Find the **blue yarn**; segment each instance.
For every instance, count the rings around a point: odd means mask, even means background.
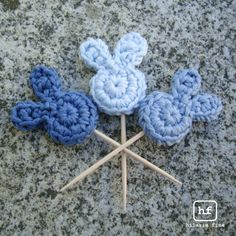
[[[171,93],[165,93],[156,91],[147,96],[140,104],[139,113],[139,124],[144,130],[145,134],[158,143],[170,145],[181,141],[191,129],[193,120],[200,121],[210,121],[216,119],[222,108],[221,100],[218,97],[204,93],[198,94],[201,84],[201,78],[197,71],[193,69],[185,69],[177,71],[172,80],[172,88]]]
[[[23,131],[32,130],[41,126],[45,128],[50,136],[56,141],[66,145],[71,145],[83,142],[94,130],[98,119],[98,115],[96,107],[93,103],[92,100],[83,93],[73,92],[65,92],[61,91],[61,87],[60,80],[55,70],[38,64],[33,70],[30,76],[30,83],[36,96],[42,101],[40,102],[35,102],[29,101],[23,102],[19,102],[12,110],[11,118],[14,125],[19,129]]]
[[[145,97],[146,83],[144,74],[135,68],[135,66],[140,64],[144,55],[147,53],[147,41],[137,33],[132,32],[123,36],[118,43],[114,51],[114,56],[111,55],[107,46],[101,39],[89,39],[80,46],[80,54],[86,65],[96,70],[97,72],[95,76],[93,76],[90,82],[90,92],[99,109],[103,112],[110,115],[119,115],[124,114],[128,115],[133,113],[134,109],[138,107],[138,103]]]

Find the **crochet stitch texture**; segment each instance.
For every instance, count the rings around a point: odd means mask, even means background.
[[[147,41],[137,33],[132,32],[123,36],[118,42],[114,51],[114,56],[111,55],[107,46],[101,39],[94,39],[90,38],[80,46],[80,54],[86,65],[96,70],[97,72],[95,76],[93,76],[90,82],[90,93],[101,111],[110,115],[119,115],[124,114],[128,115],[133,113],[134,109],[138,107],[138,103],[145,97],[146,83],[144,74],[135,68],[135,66],[140,64],[144,55],[147,53]]]
[[[43,126],[54,140],[65,145],[71,145],[83,142],[94,130],[98,119],[98,115],[96,107],[93,103],[90,98],[83,93],[73,92],[65,92],[61,90],[61,84],[58,75],[54,69],[39,65],[34,68],[30,76],[30,83],[36,96],[42,101],[40,102],[33,102],[31,101],[19,102],[12,110],[11,118],[14,125],[19,129],[25,131],[32,130],[40,126]]]
[[[198,94],[201,86],[201,78],[197,71],[193,69],[184,69],[176,72],[172,80],[172,88],[171,93],[165,93],[156,91],[147,96],[140,104],[139,113],[139,123],[149,137],[158,143],[170,145],[180,142],[191,129],[193,120],[200,121],[210,121],[216,119],[222,108],[221,100],[218,97],[204,93]]]

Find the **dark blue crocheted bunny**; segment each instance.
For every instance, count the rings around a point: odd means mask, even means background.
[[[11,118],[14,125],[21,130],[26,131],[34,129],[42,125],[53,139],[65,145],[71,145],[83,142],[94,130],[98,119],[98,115],[96,107],[93,103],[90,98],[83,93],[73,92],[65,92],[61,90],[61,84],[58,75],[54,69],[39,65],[34,68],[30,76],[30,83],[36,96],[42,101],[38,102],[27,101],[18,103],[12,110]]]
[[[191,129],[193,120],[202,121],[210,121],[216,119],[222,108],[221,100],[215,96],[204,93],[198,94],[201,84],[201,78],[197,71],[192,69],[186,69],[180,70],[174,75],[172,82],[172,93],[166,93],[155,91],[148,96],[141,102],[139,112],[139,122],[145,133],[158,143],[170,145],[180,142],[183,138]]]

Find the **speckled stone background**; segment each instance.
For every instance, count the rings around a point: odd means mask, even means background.
[[[60,1],[0,0],[0,186],[0,235],[165,235],[235,235],[236,229],[236,187],[236,177],[235,173],[236,163],[235,143],[236,125],[236,66],[236,1],[229,0],[223,1],[200,0],[196,1],[179,0],[115,1],[91,1],[64,0]],[[24,133],[14,128],[10,121],[10,109],[17,101],[29,99],[36,100],[28,83],[28,76],[33,66],[39,63],[58,68],[65,89],[89,91],[88,81],[94,73],[87,69],[78,54],[79,45],[88,37],[99,37],[107,41],[111,50],[122,35],[130,31],[137,31],[147,39],[149,46],[148,54],[139,68],[145,73],[149,92],[156,90],[168,90],[173,73],[180,67],[193,67],[198,69],[203,78],[202,90],[216,94],[222,98],[224,108],[218,120],[211,123],[195,123],[192,132],[179,144],[168,148],[156,145],[149,138],[144,138],[133,145],[131,149],[176,177],[184,183],[181,189],[139,163],[129,160],[128,206],[126,214],[122,211],[120,158],[115,158],[71,190],[61,194],[56,191],[75,176],[111,150],[110,146],[93,136],[82,145],[66,148],[53,142],[42,130]],[[225,224],[225,228],[188,228],[186,224],[193,224],[192,213],[192,202],[200,199],[215,199],[218,203],[218,223]],[[119,141],[119,118],[101,115],[98,128]],[[129,116],[127,124],[127,131],[129,138],[140,131],[135,117]]]

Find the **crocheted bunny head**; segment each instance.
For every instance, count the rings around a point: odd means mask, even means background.
[[[80,46],[80,54],[86,64],[97,71],[96,75],[90,80],[90,91],[93,98],[101,111],[111,115],[131,114],[138,105],[138,104],[145,96],[146,84],[144,74],[135,68],[135,66],[140,64],[144,55],[147,53],[147,41],[137,33],[132,32],[123,36],[117,44],[112,57],[107,46],[101,39],[89,39]]]
[[[172,88],[171,93],[164,93],[155,91],[148,96],[141,102],[139,112],[139,123],[147,135],[159,144],[164,144],[171,145],[180,142],[186,134],[190,131],[193,120],[206,121],[210,121],[216,119],[222,108],[221,100],[215,96],[204,93],[199,94],[199,91],[201,83],[201,78],[197,71],[192,69],[184,69],[177,72],[173,78],[172,83]]]
[[[42,126],[46,129],[48,133],[54,140],[66,145],[70,145],[80,143],[94,131],[98,117],[97,109],[89,97],[82,93],[72,92],[62,92],[59,78],[54,69],[40,65],[34,68],[30,76],[30,83],[36,96],[42,101],[40,102],[34,102],[30,101],[20,102],[12,109],[12,114],[11,118],[14,125],[19,129],[25,131],[31,130],[36,128]]]

